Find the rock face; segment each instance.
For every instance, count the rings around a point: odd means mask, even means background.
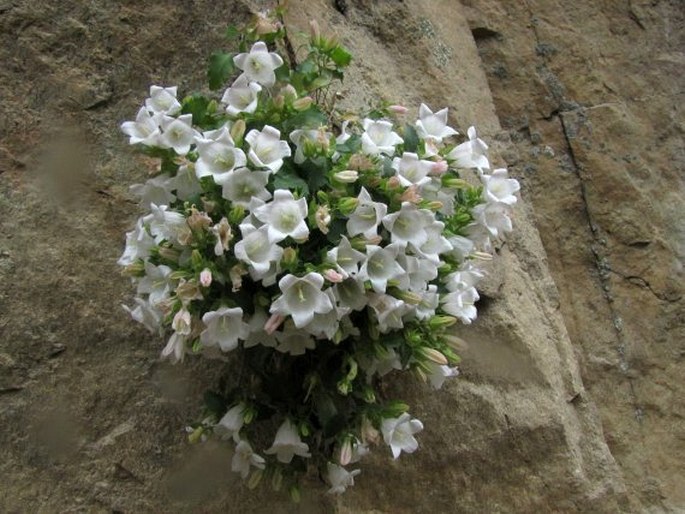
[[[357,58],[341,91],[345,106],[368,105],[383,97],[416,109],[422,100],[433,108],[449,106],[452,124],[462,130],[475,125],[525,186],[513,236],[499,251],[498,272],[490,275],[477,323],[458,332],[469,343],[463,352],[462,377],[437,394],[410,380],[394,380],[388,387],[408,401],[425,425],[419,452],[393,462],[383,447],[364,463],[356,486],[340,498],[322,497],[323,487],[314,476],[299,508],[275,493],[249,491],[230,473],[230,455],[219,445],[188,446],[182,426],[197,415],[197,401],[220,370],[205,361],[175,367],[157,360],[162,345],[132,324],[118,305],[130,301],[129,285],[115,266],[123,245],[123,234],[138,214],[127,187],[146,178],[145,166],[127,148],[117,126],[133,116],[150,83],[177,85],[183,93],[204,89],[205,57],[220,47],[224,25],[241,22],[268,3],[239,1],[149,2],[33,2],[17,0],[0,3],[0,184],[0,424],[0,443],[9,455],[3,458],[0,509],[4,512],[80,510],[90,512],[605,512],[685,508],[682,486],[685,427],[682,391],[684,344],[682,261],[684,252],[682,112],[683,10],[678,2],[616,7],[616,2],[494,1],[357,1],[291,0],[286,21],[293,39],[312,16],[338,36]]]

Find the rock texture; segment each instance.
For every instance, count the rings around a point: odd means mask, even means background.
[[[230,472],[227,451],[216,445],[188,446],[182,425],[196,415],[197,400],[219,370],[199,360],[179,367],[157,362],[161,344],[133,325],[118,305],[130,299],[129,285],[115,266],[123,244],[123,234],[139,213],[126,188],[146,176],[145,165],[126,148],[117,125],[133,116],[150,83],[177,84],[184,93],[203,89],[206,57],[221,46],[222,28],[269,4],[255,1],[59,2],[13,0],[0,4],[0,197],[0,443],[8,454],[1,462],[0,510],[4,512],[529,512],[611,512],[685,507],[678,479],[683,476],[683,355],[682,265],[685,242],[682,215],[682,88],[677,71],[683,62],[682,6],[666,3],[539,2],[451,1],[291,1],[287,23],[293,38],[311,16],[339,35],[357,58],[341,91],[346,105],[359,106],[384,98],[416,108],[421,100],[434,107],[449,106],[452,123],[462,130],[475,123],[525,185],[513,238],[502,248],[475,325],[459,332],[467,340],[461,377],[437,395],[412,381],[396,380],[388,387],[407,399],[425,424],[420,451],[393,463],[382,447],[364,465],[357,485],[341,498],[322,496],[323,487],[314,475],[300,507],[275,494],[249,492]]]
[[[683,264],[685,257],[685,174],[685,161],[682,70],[685,64],[685,11],[682,2],[583,2],[539,1],[513,2],[478,0],[466,3],[469,20],[488,78],[500,121],[514,143],[509,159],[525,184],[523,195],[531,200],[552,273],[560,293],[560,304],[567,329],[579,356],[585,384],[599,409],[608,445],[621,468],[636,510],[650,507],[679,510],[685,506],[685,460],[685,399],[679,386],[685,382],[685,286]]]

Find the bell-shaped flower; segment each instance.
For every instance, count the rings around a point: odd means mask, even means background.
[[[475,287],[467,287],[467,288],[449,293],[441,297],[440,301],[442,310],[447,313],[458,318],[465,324],[470,324],[477,316],[477,310],[474,303],[480,298]]]
[[[374,290],[378,293],[385,293],[388,281],[399,277],[406,272],[397,262],[398,254],[400,250],[400,246],[394,243],[383,247],[372,245],[366,245],[367,259],[362,265],[359,274],[360,279],[366,281],[370,281]]]
[[[227,410],[220,420],[214,427],[214,432],[222,438],[235,438],[244,424],[244,413],[247,406],[241,402]]]
[[[186,351],[186,337],[178,333],[174,332],[170,337],[167,344],[161,353],[161,358],[165,359],[169,358],[173,363],[183,362]]]
[[[501,203],[487,203],[477,205],[473,208],[472,213],[476,224],[484,227],[491,236],[496,238],[501,237],[507,232],[511,232],[513,227],[512,222],[508,215],[510,212],[510,208],[507,204]]]
[[[349,313],[351,309],[344,307],[337,307],[336,300],[332,287],[324,291],[334,308],[325,313],[316,313],[311,322],[304,326],[303,329],[318,339],[325,339],[332,340],[336,333],[339,327],[341,318]]]
[[[243,75],[249,81],[253,81],[268,87],[273,86],[276,80],[275,74],[274,70],[283,65],[283,60],[276,52],[269,52],[265,42],[259,41],[252,46],[249,53],[243,53],[236,55],[233,59],[236,66],[243,71]]]
[[[278,462],[289,464],[295,455],[306,458],[311,458],[308,445],[302,441],[293,423],[287,418],[279,428],[276,434],[275,439],[271,447],[263,453],[270,455],[276,454]]]
[[[136,227],[131,231],[126,233],[126,243],[124,252],[117,262],[120,266],[127,266],[139,259],[146,259],[150,254],[150,249],[155,246],[155,241],[148,233],[143,224],[143,218],[137,219]]]
[[[159,139],[160,145],[165,148],[171,148],[179,155],[186,155],[190,150],[190,148],[199,134],[192,126],[192,114],[185,114],[175,118],[164,115],[161,121],[162,134]]]
[[[286,323],[284,330],[273,333],[278,343],[276,350],[283,353],[287,353],[293,356],[304,355],[306,351],[315,349],[315,343],[312,337],[301,330],[296,328],[290,323]]]
[[[222,187],[222,197],[232,202],[233,204],[248,208],[252,199],[257,198],[263,200],[267,200],[271,198],[271,194],[266,188],[269,177],[269,172],[265,171],[252,171],[247,168],[239,168],[221,178],[217,181]]]
[[[240,149],[236,147],[228,129],[225,127],[216,131],[212,131],[211,138],[206,136],[211,135],[206,133],[201,137],[196,138],[197,149],[199,156],[195,166],[196,176],[200,178],[207,176],[213,176],[216,182],[235,169],[244,166],[247,162],[244,152]]]
[[[416,248],[416,253],[421,256],[432,261],[440,266],[440,255],[446,253],[450,252],[453,248],[448,239],[443,236],[444,223],[439,221],[435,221],[424,228],[427,235],[427,239],[420,247]]]
[[[392,131],[393,126],[391,122],[384,120],[374,120],[367,118],[363,120],[364,132],[361,137],[362,147],[362,153],[369,155],[376,155],[385,154],[389,156],[394,154],[396,145],[403,143],[403,140],[396,132]]]
[[[329,297],[321,290],[324,283],[323,277],[319,273],[311,272],[302,277],[289,274],[280,279],[278,284],[282,294],[278,299],[273,302],[270,308],[270,312],[292,317],[297,328],[301,328],[311,322],[315,313],[326,313],[333,309],[333,305]]]
[[[266,332],[265,325],[269,318],[266,312],[262,308],[256,307],[254,313],[248,322],[250,333],[243,343],[244,348],[248,348],[260,345],[273,348],[277,346],[277,341],[273,335]]]
[[[150,206],[151,213],[144,217],[143,222],[149,226],[150,232],[157,244],[165,240],[172,242],[178,241],[179,234],[187,228],[186,219],[183,214],[170,210],[167,205],[157,205],[153,203]]]
[[[468,262],[457,271],[449,274],[443,280],[448,291],[452,292],[465,290],[470,287],[475,287],[484,278],[485,273]]]
[[[274,173],[278,172],[283,164],[283,158],[291,155],[291,149],[287,142],[280,140],[280,131],[273,127],[266,125],[261,131],[254,129],[247,133],[244,140],[250,145],[250,149],[248,153],[248,158],[255,166],[268,168]]]
[[[451,250],[450,255],[462,262],[468,258],[474,251],[474,243],[468,238],[463,236],[455,235],[456,236],[451,236],[448,240],[452,247],[452,252]]]
[[[331,487],[327,492],[330,494],[341,494],[345,492],[346,488],[350,487],[354,485],[354,477],[360,474],[362,470],[356,469],[357,470],[348,471],[343,467],[333,463],[329,462],[327,464],[327,473],[326,477]]]
[[[470,127],[467,132],[469,140],[456,146],[447,156],[448,161],[453,161],[456,166],[460,168],[470,168],[489,169],[490,165],[487,156],[488,146],[482,140],[477,137],[476,128]]]
[[[438,268],[439,264],[430,259],[400,253],[398,256],[398,263],[406,270],[406,275],[400,278],[400,287],[408,289],[412,291],[420,292],[426,289],[427,283],[435,279],[438,275]],[[406,277],[408,284],[401,281]]]
[[[159,143],[159,138],[161,134],[159,127],[159,123],[158,116],[152,116],[146,107],[141,107],[137,114],[135,121],[127,121],[121,124],[121,128],[122,132],[129,136],[129,144],[136,144],[141,143],[147,146],[157,146]]]
[[[149,294],[148,300],[153,307],[168,298],[175,283],[170,277],[172,271],[170,267],[162,264],[157,266],[145,260],[145,276],[141,278],[136,289],[138,294]]]
[[[391,241],[403,247],[410,243],[419,249],[428,239],[428,235],[426,229],[434,220],[434,216],[432,212],[424,209],[419,209],[413,204],[409,202],[402,202],[400,210],[386,215],[382,219],[383,224],[391,234]]]
[[[343,274],[343,276],[356,275],[359,270],[359,263],[367,259],[365,254],[354,249],[347,237],[343,235],[337,247],[335,247],[327,252],[327,259],[331,262],[336,264],[338,268]]]
[[[198,180],[193,166],[185,165],[181,165],[173,179],[173,187],[176,191],[176,196],[181,200],[189,200],[202,192],[202,188]]]
[[[246,441],[241,439],[236,445],[231,467],[232,471],[240,473],[242,478],[246,480],[252,466],[258,469],[265,469],[265,462],[264,458],[255,453],[250,444]]]
[[[309,152],[313,152],[318,153],[327,151],[329,147],[332,134],[322,129],[298,129],[290,132],[290,139],[296,146],[294,161],[297,165],[303,163],[309,155]]]
[[[221,103],[226,105],[226,111],[229,116],[236,116],[240,113],[254,113],[258,105],[258,96],[262,88],[257,82],[250,82],[245,74],[243,74],[235,80],[233,84],[224,92]]]
[[[419,109],[419,119],[416,123],[416,128],[418,136],[425,140],[430,140],[435,143],[440,143],[445,138],[454,135],[458,135],[457,131],[447,125],[448,109],[445,108],[435,113],[427,106],[422,103]]]
[[[398,418],[387,418],[382,421],[381,430],[385,442],[391,449],[394,458],[397,459],[403,451],[407,453],[412,453],[418,449],[418,443],[413,435],[423,430],[423,425],[419,419],[412,419],[408,413],[404,413]]]
[[[135,184],[129,187],[130,192],[139,197],[142,206],[149,209],[151,204],[162,205],[169,205],[176,200],[176,196],[171,192],[174,187],[174,179],[167,174],[162,174],[147,180],[145,184]]]
[[[368,301],[363,283],[363,281],[357,278],[350,277],[335,285],[331,288],[340,307],[348,308],[353,310],[360,311],[366,306]]]
[[[408,187],[412,185],[421,186],[432,181],[428,175],[435,163],[425,160],[420,160],[416,153],[404,152],[401,158],[396,156],[393,160],[392,167],[395,171],[400,183],[404,187]]]
[[[374,202],[372,198],[366,189],[362,187],[360,193],[357,198],[358,204],[354,211],[350,214],[346,226],[349,237],[361,234],[368,238],[370,238],[377,235],[377,228],[387,211],[387,205],[381,202]]]
[[[404,328],[403,318],[406,314],[410,313],[414,308],[401,300],[385,294],[371,294],[369,300],[369,305],[375,312],[378,322],[378,327],[381,333],[387,333],[393,330]]]
[[[146,329],[152,333],[161,333],[162,329],[162,323],[163,314],[148,301],[146,301],[139,297],[135,297],[134,299],[136,306],[132,309],[125,305],[121,305],[130,315],[133,320],[142,324]]]
[[[154,85],[150,87],[150,97],[145,101],[145,105],[148,110],[155,114],[161,114],[171,116],[179,112],[182,106],[177,99],[177,87],[163,87]]]
[[[457,367],[451,367],[447,365],[442,365],[429,361],[426,364],[430,370],[428,376],[431,386],[436,390],[441,389],[446,379],[451,377],[458,376],[459,372]]]
[[[268,235],[268,226],[264,225],[258,229],[251,225],[245,224],[240,226],[243,237],[234,247],[234,252],[236,257],[250,266],[251,270],[255,271],[251,274],[254,280],[258,280],[264,276],[269,270],[273,262],[279,261],[283,254],[283,249],[274,242],[270,241]]]
[[[219,346],[223,352],[227,352],[235,349],[238,345],[238,341],[246,339],[249,334],[249,327],[243,320],[243,313],[242,309],[238,307],[234,308],[221,307],[215,311],[206,312],[202,317],[202,321],[206,325],[206,329],[200,334],[200,338],[203,345],[208,347]]]
[[[307,201],[304,197],[297,200],[296,201],[291,191],[279,189],[274,192],[274,197],[272,201],[254,210],[254,216],[260,221],[267,225],[269,238],[273,242],[280,242],[289,236],[298,241],[306,240],[309,234],[309,230],[305,221],[308,211]]]
[[[392,348],[384,347],[382,352],[371,359],[360,359],[359,363],[360,367],[364,370],[369,381],[373,375],[376,374],[380,377],[384,376],[394,370],[402,370],[402,365],[399,356]]]
[[[415,307],[415,314],[417,318],[421,320],[429,318],[435,315],[435,312],[439,305],[439,297],[437,285],[432,284],[428,285],[426,290],[421,293],[421,301]]]
[[[481,179],[483,183],[483,197],[487,202],[496,203],[498,202],[510,205],[516,204],[517,200],[515,193],[520,190],[520,185],[517,180],[508,178],[508,174],[506,169],[497,169],[493,171],[492,175],[482,174]]]

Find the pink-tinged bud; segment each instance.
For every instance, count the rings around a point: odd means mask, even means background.
[[[389,178],[387,182],[387,187],[390,189],[394,189],[392,190],[399,188],[401,184],[399,179],[397,176],[393,176]]]
[[[421,197],[418,191],[417,186],[411,184],[404,192],[400,197],[401,202],[409,202],[413,204],[417,204],[421,201]]]
[[[284,96],[279,94],[280,95],[276,95],[273,99],[274,106],[279,110],[283,108],[285,104],[285,98]]]
[[[264,326],[264,331],[270,335],[274,333],[280,326],[284,322],[285,318],[282,314],[272,314],[270,318],[267,321]]]
[[[321,35],[319,26],[317,21],[312,19],[309,23],[310,29],[310,35],[313,42],[317,42],[320,39]]]
[[[382,241],[382,236],[378,235],[374,235],[376,236],[367,237],[366,240],[366,244],[375,245],[379,245]]]
[[[368,418],[364,417],[362,421],[361,428],[361,432],[362,440],[367,443],[372,443],[377,444],[380,440],[380,432],[376,429]]]
[[[280,95],[284,97],[286,101],[291,102],[297,99],[297,92],[293,86],[289,84],[285,85],[280,91]]]
[[[212,271],[207,268],[205,268],[200,274],[200,282],[203,287],[208,287],[211,285],[212,281]]]
[[[389,107],[388,105],[388,110],[393,113],[400,115],[405,115],[408,111],[408,110],[405,106],[399,105],[390,105]]]
[[[351,440],[347,438],[342,446],[340,450],[339,460],[341,466],[345,466],[349,464],[352,459],[352,454],[353,452]]]
[[[327,269],[329,270],[324,271],[323,276],[328,280],[333,283],[339,283],[343,281],[344,280],[344,276],[338,272],[332,269]]]
[[[439,176],[447,172],[447,171],[449,167],[447,161],[442,160],[434,163],[430,171],[430,174],[435,176]]]

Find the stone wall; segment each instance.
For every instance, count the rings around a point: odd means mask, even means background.
[[[462,131],[474,123],[524,187],[513,236],[499,251],[498,267],[486,284],[479,322],[458,332],[469,342],[463,353],[462,376],[437,394],[411,380],[391,381],[389,387],[413,404],[412,412],[424,421],[420,451],[393,462],[384,447],[363,464],[357,485],[341,498],[322,497],[323,485],[313,475],[300,507],[269,491],[250,492],[230,473],[228,452],[217,445],[189,446],[182,426],[196,415],[197,400],[218,371],[211,363],[192,362],[176,367],[158,360],[161,343],[131,323],[119,305],[130,301],[131,291],[116,265],[126,231],[139,213],[127,190],[147,173],[117,128],[133,116],[150,83],[177,84],[183,93],[203,89],[206,57],[220,46],[224,26],[246,20],[251,11],[269,4],[255,1],[59,2],[13,0],[0,7],[0,219],[0,443],[9,455],[1,462],[0,510],[7,512],[389,512],[611,512],[685,506],[677,481],[683,470],[683,406],[682,261],[684,249],[682,215],[682,86],[675,71],[682,65],[682,9],[662,1],[658,6],[597,7],[597,3],[518,2],[425,0],[291,1],[287,24],[293,39],[312,16],[336,34],[356,57],[341,92],[344,105],[361,107],[384,97],[416,109],[422,100],[434,108],[450,107],[450,122]],[[635,34],[641,34],[646,44],[634,48]]]

